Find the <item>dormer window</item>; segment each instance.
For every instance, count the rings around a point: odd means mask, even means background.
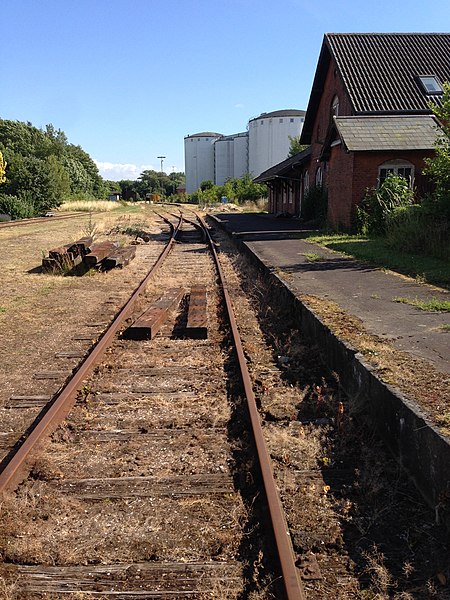
[[[443,94],[443,89],[441,85],[435,76],[429,75],[425,75],[423,76],[419,76],[418,79],[424,91],[428,95],[439,94]]]

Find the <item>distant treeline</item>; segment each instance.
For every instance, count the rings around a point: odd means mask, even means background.
[[[0,119],[0,213],[6,213],[15,219],[41,215],[58,206],[64,201],[86,199],[106,199],[112,192],[118,192],[125,200],[134,200],[145,199],[149,193],[159,193],[167,197],[176,193],[176,189],[184,184],[184,173],[165,174],[150,170],[143,171],[137,181],[127,180],[116,182],[105,180],[101,177],[94,161],[80,146],[69,143],[64,132],[50,124],[41,130],[30,123]]]
[[[6,164],[5,181],[0,186],[0,212],[5,212],[16,218],[39,215],[59,205],[65,200],[72,198],[106,198],[110,190],[109,182],[105,182],[99,174],[97,166],[90,156],[79,146],[69,143],[64,132],[50,124],[41,130],[28,123],[0,119],[0,151]]]

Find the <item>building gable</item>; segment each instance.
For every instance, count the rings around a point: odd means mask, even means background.
[[[368,34],[325,34],[309,102],[302,134],[302,143],[311,143],[313,129],[319,110],[320,100],[324,92],[326,79],[330,64],[334,65],[343,83],[351,105],[351,115],[369,114],[430,114],[429,101],[440,103],[440,96],[426,90],[418,77],[423,76],[433,76],[439,85],[450,80],[450,33],[412,33]]]

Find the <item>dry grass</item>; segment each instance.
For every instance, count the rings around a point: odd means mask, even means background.
[[[438,423],[442,415],[448,409],[447,400],[450,396],[450,379],[446,379],[428,363],[396,349],[391,344],[367,332],[360,320],[349,315],[333,302],[313,296],[306,295],[301,298],[321,319],[333,332],[354,346],[358,351],[362,353],[366,361],[375,367],[378,375],[385,382],[392,385],[411,398],[416,400],[423,409]],[[423,383],[429,381],[429,386]]]
[[[98,200],[77,200],[63,203],[59,208],[57,212],[84,212],[88,213],[103,212],[107,212],[115,210],[122,207],[122,205],[115,202]]]
[[[62,564],[69,565],[96,563],[105,564],[117,562],[125,563],[159,559],[169,561],[200,561],[206,556],[220,556],[222,560],[230,560],[236,557],[240,541],[241,524],[246,518],[245,508],[234,493],[219,498],[199,497],[188,497],[174,500],[158,497],[125,499],[116,501],[86,502],[71,496],[59,494],[44,482],[37,481],[23,487],[18,495],[6,497],[2,505],[3,520],[0,525],[0,541],[3,560],[11,563],[54,565]]]

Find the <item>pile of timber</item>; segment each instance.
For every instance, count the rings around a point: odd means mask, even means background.
[[[44,272],[52,272],[54,273],[69,272],[82,263],[84,257],[91,251],[91,247],[93,243],[93,238],[89,236],[80,239],[73,243],[54,248],[49,251],[49,256],[42,259],[42,268]]]
[[[122,268],[128,264],[135,256],[137,247],[133,246],[119,247],[119,243],[112,241],[106,241],[93,244],[93,237],[85,237],[73,243],[49,250],[49,256],[43,259],[42,264],[43,271],[55,273],[70,272],[82,263],[87,269],[94,268],[104,270],[108,270],[114,268]]]

